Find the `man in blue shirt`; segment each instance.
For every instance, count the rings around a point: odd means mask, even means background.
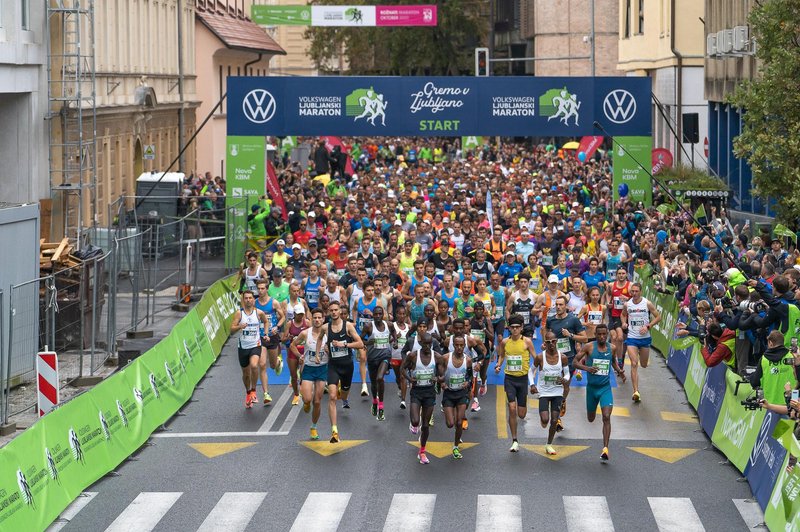
[[[522,264],[516,261],[516,256],[514,251],[507,251],[504,257],[504,261],[497,270],[503,279],[504,286],[509,287],[513,287],[514,285],[515,276],[521,272],[523,268]]]

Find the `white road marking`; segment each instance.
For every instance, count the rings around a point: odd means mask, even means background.
[[[648,497],[648,501],[657,525],[660,532],[705,532],[705,529],[690,499],[677,497]]]
[[[46,532],[57,532],[67,525],[97,494],[97,492],[83,492],[70,504],[48,528]]]
[[[614,528],[606,498],[601,496],[563,496],[563,502],[566,518],[568,532],[613,532]]]
[[[106,530],[106,532],[128,532],[134,530],[138,532],[148,532],[152,530],[180,497],[183,492],[141,492],[125,509]]]
[[[227,437],[234,437],[269,436],[283,436],[288,435],[288,432],[272,431],[264,432],[242,431],[234,431],[230,432],[187,432],[183,433],[179,432],[165,432],[152,434],[151,437],[158,438],[204,438]]]
[[[292,526],[290,532],[336,532],[342,517],[347,507],[351,496],[350,492],[343,493],[329,492],[311,492],[307,497],[299,513]]]
[[[227,492],[222,496],[213,509],[200,526],[197,532],[212,532],[222,530],[230,532],[244,531],[266,496],[266,492]]]
[[[270,412],[263,424],[258,430],[259,433],[269,432],[279,416],[284,407],[289,401],[290,397],[293,396],[293,392],[290,387],[286,386],[278,399],[272,403]]]
[[[748,499],[733,499],[733,502],[742,518],[750,530],[765,522],[764,515],[757,501]]]
[[[478,495],[476,522],[476,532],[499,530],[506,532],[522,532],[521,500],[520,496],[514,495]]]
[[[436,494],[394,494],[385,523],[383,532],[426,532],[430,530],[436,498]]]

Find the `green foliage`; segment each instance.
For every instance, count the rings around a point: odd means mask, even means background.
[[[656,177],[668,186],[672,190],[727,190],[728,188],[725,183],[715,176],[710,175],[706,172],[689,166],[681,165],[676,167],[663,169]]]
[[[752,168],[755,191],[759,196],[775,198],[778,218],[794,223],[800,216],[800,116],[800,0],[766,0],[754,3],[749,19],[752,33],[756,39],[760,78],[740,84],[729,102],[744,110],[742,133],[734,142],[734,151],[737,157],[745,158]]]
[[[488,31],[488,3],[477,0],[450,0],[438,4],[438,27],[308,27],[304,36],[310,41],[309,54],[317,66],[324,72],[339,73],[338,51],[344,50],[343,73],[354,75],[465,75],[474,74],[474,48],[479,46]],[[363,0],[325,0],[324,5],[373,5]],[[390,0],[380,5],[408,4],[407,0]]]

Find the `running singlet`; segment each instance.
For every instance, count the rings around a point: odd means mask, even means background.
[[[511,314],[516,314],[521,316],[523,320],[523,331],[532,331],[533,327],[531,321],[531,311],[533,308],[533,304],[530,293],[528,294],[528,298],[522,300],[520,292],[516,292],[514,302],[511,308]]]
[[[606,275],[608,279],[612,279],[616,278],[616,272],[623,259],[623,254],[620,250],[616,255],[606,254]]]
[[[241,313],[241,318],[240,323],[243,323],[247,326],[242,330],[239,340],[239,348],[244,349],[252,349],[260,346],[260,321],[258,318],[258,310],[254,308],[252,312],[248,315],[242,308]]]
[[[289,297],[289,283],[282,283],[280,287],[275,287],[277,285],[271,284],[268,289],[268,294],[279,302],[283,302],[288,301]]]
[[[530,359],[529,352],[525,344],[525,338],[521,337],[518,341],[510,337],[506,340],[505,349],[505,374],[512,376],[527,376],[530,365]]]
[[[337,347],[332,344],[335,342],[345,341],[349,343],[352,341],[347,332],[346,327],[346,323],[342,321],[342,329],[338,332],[333,332],[333,324],[329,325],[328,338],[328,349],[332,360],[343,361],[350,356],[350,350],[347,346],[341,347]]]
[[[603,317],[605,309],[604,305],[598,305],[599,309],[593,309],[591,304],[587,304],[587,312],[584,318],[584,323],[598,325],[603,322]]]
[[[503,319],[505,306],[505,288],[501,286],[498,290],[494,290],[490,287],[488,288],[489,292],[493,296],[495,303],[495,311],[491,318],[493,322],[497,322]]]
[[[377,305],[377,298],[373,298],[372,302],[368,305],[364,303],[363,297],[358,299],[357,308],[357,315],[356,328],[358,333],[361,334],[364,325],[372,321],[372,315]]]
[[[556,384],[558,378],[563,376],[563,369],[561,357],[561,353],[558,354],[558,360],[556,364],[550,364],[547,360],[547,354],[542,352],[542,367],[539,372],[538,387],[539,397],[558,397],[563,396],[564,389],[562,384]]]
[[[319,303],[321,278],[318,278],[316,282],[311,284],[307,279],[304,292],[304,297],[308,306],[310,310],[316,309]]]
[[[609,344],[606,344],[606,351],[599,351],[597,343],[595,343],[591,354],[587,359],[585,363],[586,367],[597,367],[599,372],[595,373],[587,372],[587,385],[597,387],[608,386],[610,381],[609,373],[612,368],[612,353]]]
[[[462,355],[461,367],[456,367],[453,362],[454,354],[451,353],[449,357],[444,377],[444,381],[446,389],[453,391],[463,390],[469,386],[469,382],[467,378],[467,372],[469,367],[471,367],[471,360],[469,356],[465,354]]]
[[[435,357],[432,351],[430,356],[431,358],[429,364],[426,365],[421,362],[422,353],[418,351],[414,374],[415,382],[413,385],[414,388],[433,387],[435,376],[435,370],[436,366]]]
[[[622,287],[618,287],[617,282],[613,282],[611,292],[612,300],[611,317],[617,317],[621,316],[622,311],[624,304],[622,297],[629,297],[629,292],[630,282],[626,281]]]
[[[247,289],[257,293],[257,281],[262,280],[260,273],[262,267],[261,264],[256,264],[256,273],[252,276],[249,272],[249,267],[245,271],[245,281]]]
[[[259,299],[256,299],[255,303],[255,307],[265,313],[267,317],[270,324],[270,328],[275,327],[277,323],[277,317],[275,313],[274,306],[275,299],[270,298],[269,302],[265,304],[260,303]],[[261,335],[265,336],[269,333],[263,330],[263,324],[261,324]]]
[[[370,346],[367,351],[367,360],[379,360],[391,358],[392,350],[390,343],[390,335],[389,324],[385,321],[382,323],[384,327],[382,331],[378,330],[373,320],[372,338],[375,340],[373,345]]]
[[[402,360],[402,351],[407,341],[407,337],[410,331],[410,326],[404,323],[402,329],[396,322],[392,322],[392,326],[393,326],[395,330],[395,334],[397,341],[397,348],[392,348],[392,360]]]
[[[303,354],[305,358],[304,364],[307,366],[312,366],[316,367],[326,365],[328,362],[328,353],[321,347],[327,342],[327,336],[322,336],[321,338],[315,339],[313,333],[313,329],[306,329],[306,339]],[[320,362],[317,364],[316,357],[319,352]]]
[[[541,279],[540,266],[537,266],[536,271],[529,270],[530,275],[529,288],[536,293],[540,293]]]
[[[648,300],[643,297],[638,304],[630,300],[626,302],[626,308],[628,316],[628,325],[627,336],[631,339],[639,339],[650,338],[650,333],[649,328],[645,334],[641,334],[641,328],[647,325],[650,321],[650,313],[648,307]]]
[[[302,333],[302,331],[307,329],[303,327],[304,323],[298,325],[293,319],[289,325],[289,338],[290,338],[289,342],[295,337]],[[301,345],[297,347],[297,348],[301,356],[304,352],[305,347]]]
[[[547,320],[555,317],[557,312],[556,307],[556,299],[561,295],[560,293],[554,297],[549,290],[545,294],[545,302],[544,307],[542,311],[542,316],[543,326]]]
[[[352,292],[350,298],[348,302],[348,313],[352,310],[354,303],[364,296],[363,289],[359,287],[357,283],[352,283]]]
[[[416,324],[420,320],[424,319],[424,309],[428,302],[424,298],[422,303],[417,303],[415,299],[410,301],[409,306],[409,316],[412,324]]]
[[[443,301],[447,302],[448,306],[448,315],[453,318],[453,312],[455,305],[455,301],[459,296],[459,290],[456,288],[454,288],[452,297],[448,297],[444,289],[439,292],[440,298]]]

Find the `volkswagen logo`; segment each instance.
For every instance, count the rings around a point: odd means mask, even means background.
[[[246,118],[250,121],[257,124],[262,124],[267,122],[273,118],[276,110],[276,103],[274,98],[271,93],[263,89],[253,89],[244,97],[243,104],[243,111]]]
[[[617,89],[610,92],[605,98],[603,104],[603,110],[606,117],[612,122],[618,124],[623,124],[631,120],[636,113],[637,107],[635,99],[631,93],[623,89]]]

